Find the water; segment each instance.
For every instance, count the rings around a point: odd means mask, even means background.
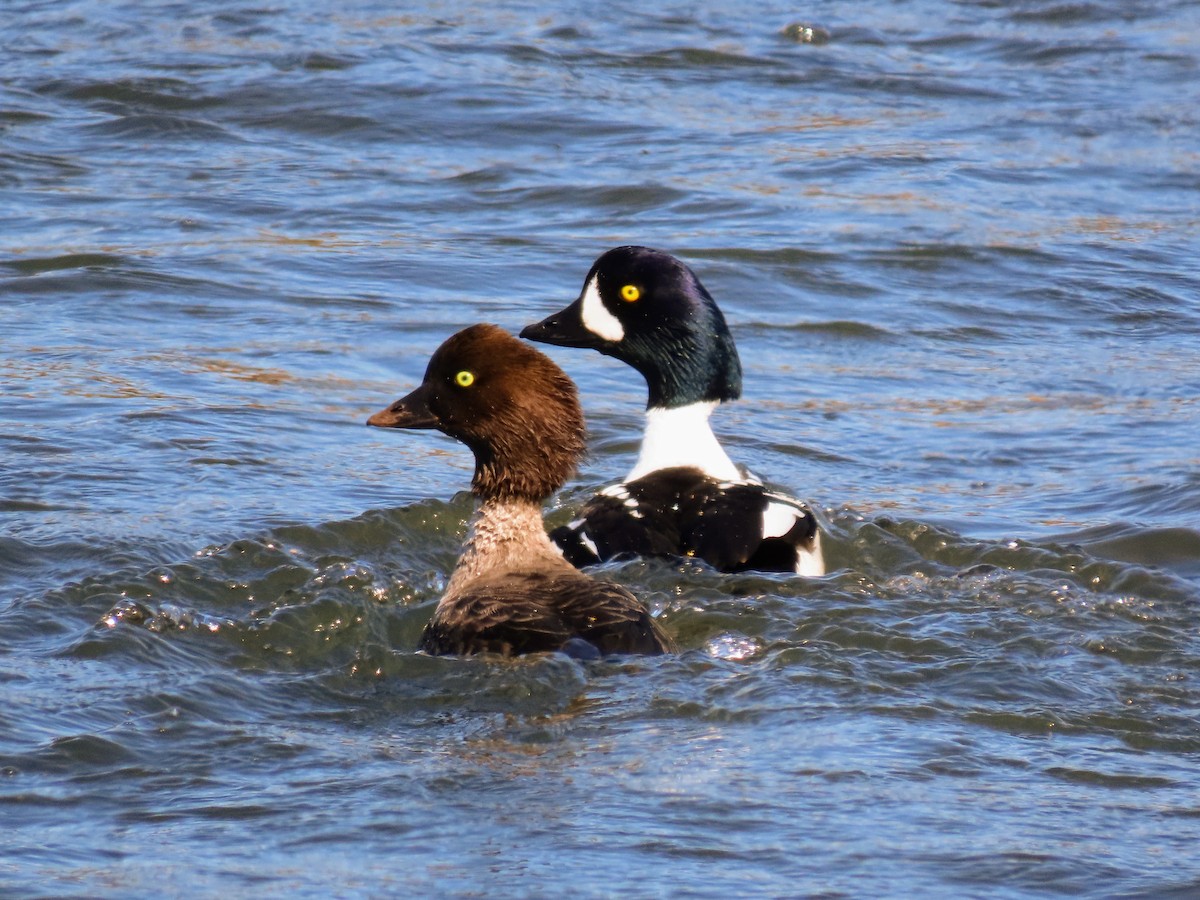
[[[11,2],[0,9],[0,443],[0,885],[8,895],[375,895],[423,889],[449,895],[1192,896],[1200,891],[1200,525],[1200,367],[1200,7],[1189,2],[760,4],[514,4],[248,3]],[[686,650],[678,657],[587,665],[551,657],[507,663],[422,658],[411,652],[455,558],[470,509],[468,453],[444,438],[367,430],[365,416],[413,386],[440,340],[481,319],[516,330],[573,300],[595,255],[633,241],[685,257],[721,303],[743,354],[747,396],[714,418],[738,460],[822,509],[832,574],[819,580],[717,575],[696,565],[633,561],[603,569],[647,599]],[[550,350],[582,387],[593,453],[548,513],[553,523],[632,465],[645,390],[627,369],[594,353]]]

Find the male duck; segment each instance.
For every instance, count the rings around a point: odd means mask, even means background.
[[[817,576],[825,574],[819,527],[806,504],[771,490],[733,463],[710,429],[709,416],[717,404],[740,397],[742,373],[736,348],[720,309],[696,276],[684,263],[664,252],[640,246],[623,246],[605,252],[593,263],[578,299],[560,312],[522,330],[521,337],[560,346],[590,348],[628,363],[645,377],[648,388],[646,425],[638,460],[623,482],[600,492],[585,504],[578,519],[553,531],[551,537],[571,562],[582,567],[623,553],[699,557],[722,571],[764,570]]]

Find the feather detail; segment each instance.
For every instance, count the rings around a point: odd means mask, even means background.
[[[473,491],[482,501],[459,559],[421,641],[421,649],[434,654],[498,653],[507,655],[559,650],[584,659],[611,653],[657,654],[674,650],[674,644],[634,595],[619,585],[590,579],[568,563],[547,537],[540,509],[545,497],[561,487],[584,451],[584,421],[574,385],[550,359],[493,325],[472,325],[449,338],[434,352],[420,386],[367,421],[376,427],[437,429],[465,443],[476,457]]]
[[[459,594],[444,596],[423,635],[420,649],[432,654],[471,654],[485,652],[509,655],[562,650],[572,639],[582,639],[602,654],[660,654],[676,650],[671,639],[630,592],[616,584],[593,581],[572,568],[556,573],[537,572],[480,579]]]
[[[693,468],[677,467],[659,470],[641,478],[606,489],[585,504],[578,519],[551,532],[551,537],[572,565],[588,565],[623,555],[688,557],[702,559],[721,571],[736,572],[750,569],[819,575],[825,573],[820,563],[819,534],[816,519],[806,505],[776,493],[757,483],[720,482]]]

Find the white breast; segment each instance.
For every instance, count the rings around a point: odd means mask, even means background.
[[[695,467],[716,480],[742,482],[746,480],[719,444],[708,421],[716,402],[699,402],[687,406],[671,409],[654,408],[647,411],[646,426],[638,459],[625,481],[631,481],[657,470],[674,467]]]

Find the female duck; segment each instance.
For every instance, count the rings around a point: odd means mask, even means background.
[[[370,417],[367,424],[380,427],[439,430],[469,446],[477,460],[471,489],[481,500],[462,554],[421,640],[421,650],[438,655],[489,652],[511,655],[558,650],[585,657],[616,653],[658,654],[675,650],[672,642],[639,601],[622,586],[591,579],[570,565],[546,536],[541,505],[570,475],[584,451],[584,425],[574,384],[551,360],[494,325],[478,324],[457,333],[440,346],[430,360],[422,384],[404,398]]]
[[[523,330],[521,337],[562,346],[591,348],[626,362],[643,375],[648,385],[647,420],[639,457],[624,481],[599,493],[584,506],[579,518],[550,535],[571,562],[582,567],[623,553],[699,557],[722,571],[767,570],[817,576],[825,573],[817,521],[805,503],[769,490],[731,461],[711,430],[708,418],[717,404],[740,397],[742,374],[736,347],[716,302],[688,267],[667,253],[644,247],[626,246],[607,251],[592,265],[579,298],[565,309]]]

